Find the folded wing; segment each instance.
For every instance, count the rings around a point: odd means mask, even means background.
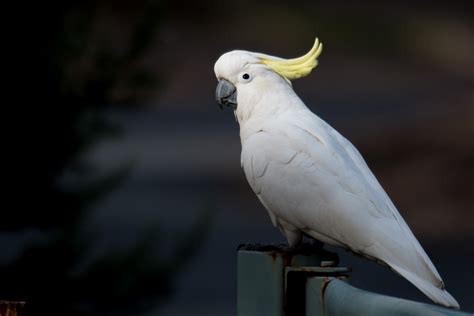
[[[434,301],[447,306],[459,307],[456,301],[444,288],[443,281],[429,258],[355,147],[335,130],[308,110],[294,116],[271,122],[243,142],[242,165],[250,185],[268,210],[275,225],[283,223],[295,227],[315,238],[331,244],[348,248],[369,258],[383,262],[408,280]]]

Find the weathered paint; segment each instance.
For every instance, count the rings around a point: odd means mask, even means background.
[[[307,280],[306,291],[306,316],[360,316],[364,315],[411,316],[463,316],[472,315],[467,313],[453,310],[438,306],[378,294],[366,291],[353,287],[347,283],[335,278],[312,277]]]
[[[284,262],[283,257],[278,256],[274,253],[270,253],[247,251],[239,251],[238,256],[238,262],[237,301],[238,309],[236,314],[240,316],[267,315],[271,315],[280,316],[284,315],[283,306],[283,270]]]
[[[353,287],[343,281],[348,279],[350,269],[336,266],[338,262],[337,255],[329,252],[319,247],[308,247],[300,249],[289,249],[284,246],[277,246],[245,245],[238,248],[238,316],[281,316],[285,315],[330,316],[394,315],[401,316],[466,316],[470,314],[441,307],[378,294],[365,291]]]
[[[305,305],[305,315],[310,316],[320,316],[324,315],[324,294],[327,284],[333,279],[330,277],[309,277],[306,282]]]
[[[288,313],[289,304],[285,290],[287,287],[287,273],[292,271],[299,280],[304,272],[303,283],[299,282],[294,283],[296,287],[292,289],[293,294],[301,288],[304,297],[304,282],[309,273],[313,274],[317,270],[305,271],[320,266],[322,261],[327,261],[338,262],[338,258],[336,254],[327,251],[317,246],[306,245],[298,249],[290,249],[286,246],[278,245],[241,245],[238,250],[238,261],[237,302],[238,306],[237,311],[238,316],[269,315],[274,316],[282,316]],[[326,267],[324,271],[336,271],[331,267]],[[298,306],[294,301],[292,306]],[[298,298],[298,294],[292,296]]]

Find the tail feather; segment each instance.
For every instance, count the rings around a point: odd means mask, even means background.
[[[365,250],[367,254],[385,263],[398,273],[405,278],[436,303],[455,309],[460,309],[459,305],[455,299],[445,290],[443,282],[437,270],[420,244],[403,221],[403,225],[381,225],[377,226],[377,234],[380,238],[370,247]]]
[[[391,268],[405,278],[414,285],[427,296],[436,303],[458,310],[461,308],[458,303],[444,288],[440,288],[436,287],[433,283],[427,281],[421,278],[414,273],[413,273],[395,265],[389,265]]]

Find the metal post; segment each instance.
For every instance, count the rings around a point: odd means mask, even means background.
[[[425,316],[464,316],[473,315],[463,312],[457,311],[434,305],[426,304],[364,291],[353,287],[343,281],[348,278],[349,268],[337,267],[338,259],[337,255],[321,248],[312,246],[299,249],[292,249],[282,246],[243,245],[238,248],[237,316],[282,316],[286,315],[297,316],[368,316],[372,315]]]
[[[338,262],[338,256],[319,247],[307,245],[297,249],[289,249],[285,246],[251,245],[243,245],[238,248],[237,316],[251,316],[255,315],[264,316],[304,315],[306,277],[313,275],[325,274],[334,275],[341,272],[348,272],[346,268],[333,268]]]

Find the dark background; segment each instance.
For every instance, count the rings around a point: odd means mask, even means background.
[[[308,106],[356,145],[436,265],[450,292],[465,310],[474,311],[474,189],[474,58],[474,14],[472,2],[451,1],[369,2],[354,3],[302,1],[190,2],[104,0],[26,3],[5,12],[9,15],[4,41],[6,92],[3,104],[4,201],[0,221],[0,299],[26,300],[31,315],[216,315],[235,314],[236,246],[245,242],[284,242],[248,185],[240,168],[240,146],[237,123],[230,111],[219,112],[215,102],[213,64],[222,53],[234,49],[245,49],[289,58],[305,54],[317,35],[325,45],[318,68],[308,77],[294,82],[294,88]],[[411,284],[387,269],[339,250],[343,265],[353,266],[352,283],[363,289],[428,302]]]

